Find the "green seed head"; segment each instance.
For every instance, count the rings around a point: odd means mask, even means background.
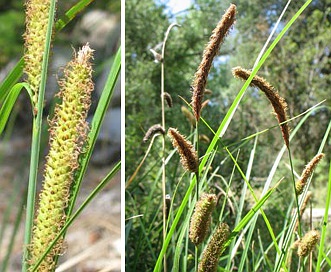
[[[198,267],[198,272],[216,272],[219,259],[225,248],[224,246],[230,235],[230,230],[228,225],[224,223],[220,223],[219,225],[213,234],[203,253],[203,255]]]
[[[25,64],[24,71],[27,76],[27,81],[29,84],[33,93],[33,103],[36,110],[37,103],[38,99],[39,87],[41,79],[42,61],[43,55],[45,48],[46,35],[49,18],[50,4],[51,0],[28,0],[26,6],[26,30],[24,35],[25,43],[24,48],[25,46],[24,60]]]
[[[298,245],[298,250],[297,252],[299,257],[304,257],[306,256],[313,250],[317,243],[320,238],[320,235],[318,231],[316,230],[312,230],[308,232],[304,235],[304,236],[300,241]]]
[[[203,242],[209,230],[211,218],[212,211],[213,211],[216,205],[216,195],[212,194],[202,194],[199,201],[196,203],[195,210],[192,216],[190,224],[189,239],[196,245],[197,245]]]
[[[82,150],[83,144],[85,143],[88,126],[85,120],[89,109],[93,84],[91,78],[92,74],[92,70],[90,61],[92,57],[92,51],[87,44],[79,51],[65,69],[65,78],[60,81],[61,90],[60,95],[62,102],[56,106],[53,120],[50,123],[50,149],[46,161],[44,173],[43,189],[40,194],[39,208],[37,213],[30,250],[30,265],[35,264],[56,236],[64,224],[66,216],[65,209],[69,200],[70,190],[73,180],[74,172],[78,167],[78,157]],[[51,271],[55,266],[54,259],[61,251],[62,246],[60,241],[50,252],[42,263],[38,271]]]
[[[304,183],[300,180],[296,182],[295,185],[296,194],[299,195],[301,195],[303,192],[305,185],[305,183]]]

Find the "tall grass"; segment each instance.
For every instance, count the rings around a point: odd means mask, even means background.
[[[78,94],[77,99],[84,103],[85,112],[81,114],[82,119],[77,122],[77,128],[72,130],[80,133],[74,141],[79,143],[76,149],[77,153],[63,156],[55,153],[48,155],[48,166],[56,168],[52,170],[59,171],[59,166],[72,168],[71,174],[65,174],[66,180],[63,188],[54,190],[51,194],[56,195],[60,190],[64,190],[69,198],[60,198],[63,204],[61,220],[52,217],[53,207],[48,214],[47,209],[42,211],[46,212],[41,221],[58,220],[58,231],[48,237],[43,237],[35,232],[37,228],[43,228],[35,217],[43,213],[40,211],[36,212],[35,207],[43,207],[36,195],[36,191],[38,180],[38,171],[47,167],[39,164],[41,147],[42,149],[41,135],[46,126],[46,121],[43,117],[44,97],[45,92],[49,58],[53,38],[92,1],[88,0],[81,0],[67,11],[64,17],[55,22],[56,1],[47,1],[40,4],[30,0],[27,6],[27,30],[25,36],[26,41],[25,60],[22,58],[3,81],[0,87],[0,99],[1,103],[0,116],[0,134],[6,127],[6,136],[11,127],[13,122],[8,120],[17,98],[23,90],[27,90],[31,103],[32,128],[31,137],[32,141],[30,155],[29,182],[24,194],[21,205],[17,215],[11,241],[7,249],[2,247],[5,257],[0,266],[2,272],[7,270],[19,224],[22,219],[24,205],[26,205],[26,215],[22,264],[22,271],[54,271],[58,260],[58,255],[63,249],[62,242],[68,228],[91,200],[108,184],[119,170],[121,163],[117,163],[75,212],[77,196],[94,148],[100,129],[113,94],[115,84],[119,75],[121,64],[121,52],[120,47],[112,62],[112,66],[89,128],[84,123],[91,100],[82,93]],[[91,93],[93,86],[91,79],[91,70],[90,65],[86,74],[77,76],[81,82],[76,82],[71,77],[75,77],[75,69],[83,73],[85,69],[77,68],[71,62],[67,69],[66,76],[71,80],[69,85],[63,81],[59,84],[64,88],[71,88],[77,84],[76,90],[83,90],[88,87],[87,93]],[[78,106],[62,118],[56,116],[50,124],[53,130],[50,135],[50,145],[59,141],[69,142],[67,135],[61,140],[54,127],[63,125],[67,126],[67,121],[75,114],[80,115],[79,110],[82,106]],[[31,29],[35,26],[35,16],[38,22],[43,18],[47,21],[45,31],[37,32],[38,36],[37,42],[41,40],[42,44],[37,44],[35,40],[30,37],[35,37],[35,30]],[[75,54],[76,64],[84,66],[83,59],[93,51],[84,49]],[[49,243],[41,243],[41,255],[34,255],[39,242],[32,242],[36,237],[43,239],[52,237]],[[4,216],[0,231],[0,244],[4,233],[9,224],[8,216]],[[55,182],[55,178],[45,170],[45,180],[42,185],[47,186],[49,177],[50,182]],[[18,82],[23,72],[23,66],[27,75],[27,83]],[[58,105],[65,113],[68,109],[68,104]],[[35,57],[40,49],[41,59],[27,55],[32,53]],[[11,213],[11,205],[8,205],[7,215]],[[45,2],[48,8],[39,9]],[[71,160],[68,167],[62,162]],[[65,101],[64,89],[62,91],[62,100]],[[53,200],[41,200],[51,204]],[[52,265],[46,260],[53,258]],[[57,252],[53,257],[49,257],[53,252]],[[37,11],[45,14],[33,14]],[[30,61],[34,61],[36,63],[31,66]],[[76,162],[72,161],[77,155]],[[61,111],[57,109],[55,115]],[[15,195],[11,198],[15,202]],[[30,53],[29,46],[33,48]],[[33,70],[35,65],[38,70]],[[74,100],[69,99],[69,104]],[[17,181],[13,184],[17,187]],[[72,177],[72,182],[68,182]]]
[[[257,58],[255,67],[244,76],[238,76],[246,81],[234,99],[220,125],[214,130],[203,117],[202,105],[205,85],[210,67],[206,69],[199,67],[196,76],[202,76],[201,84],[194,80],[192,104],[184,101],[190,108],[194,117],[196,121],[194,131],[186,132],[187,137],[173,136],[175,129],[169,129],[175,150],[170,149],[166,158],[149,164],[147,154],[127,184],[126,201],[134,210],[127,211],[126,234],[126,265],[128,269],[161,271],[163,259],[163,269],[174,271],[328,271],[331,266],[329,257],[330,247],[327,238],[329,197],[325,201],[325,216],[320,224],[307,226],[301,218],[312,179],[311,170],[300,195],[296,188],[298,183],[292,159],[291,146],[295,145],[297,133],[310,117],[319,113],[324,107],[321,102],[292,118],[287,117],[285,98],[281,97],[271,85],[256,74],[282,38],[291,27],[296,27],[294,23],[312,1],[306,1],[290,20],[286,23],[270,45],[265,46]],[[228,130],[248,86],[258,87],[265,93],[276,114],[278,125],[259,131],[252,135],[248,135],[235,144],[227,145],[223,137]],[[269,174],[262,188],[256,188],[250,175],[254,167],[261,136],[267,133],[272,129],[280,129],[279,136],[284,138],[284,146],[279,146],[279,153],[274,155],[274,162],[270,167]],[[172,195],[168,214],[166,230],[159,222],[160,203],[157,197],[160,193],[159,180],[168,181],[166,194]],[[213,136],[204,154],[199,153],[198,170],[186,166],[194,161],[192,153],[198,150],[201,143],[198,127],[206,127]],[[149,177],[151,171],[154,180],[148,190],[146,197],[136,196],[131,191]],[[212,205],[202,201],[196,206],[200,194],[219,191],[217,207],[211,212]],[[241,195],[236,197],[232,192],[232,185],[238,174],[243,182],[240,189]],[[239,160],[242,147],[250,148],[248,164],[243,166]],[[330,125],[325,131],[325,135],[316,154],[323,153],[330,130]],[[227,166],[232,165],[231,175],[226,178],[222,175],[223,162],[227,160]],[[284,180],[281,167],[285,163],[289,165],[289,179]],[[139,177],[138,173],[143,162],[148,166],[146,172]],[[294,119],[299,119],[298,124],[289,132],[288,127]],[[191,225],[198,221],[199,227],[206,228],[202,233]],[[156,135],[148,148],[148,155],[153,145],[157,148]],[[277,203],[277,214],[273,213],[271,208],[273,203]],[[288,205],[279,205],[285,194]],[[177,152],[180,156],[184,171],[178,165],[178,157]],[[197,220],[195,212],[203,213],[209,211]],[[225,157],[220,159],[219,150],[225,151]],[[162,175],[165,166],[167,170],[166,179]],[[195,143],[195,150],[192,150],[190,140]],[[329,196],[331,192],[329,180],[327,192]],[[210,228],[208,223],[210,214],[212,214]],[[139,259],[144,255],[144,265]],[[163,122],[163,131],[168,131]],[[212,40],[204,51],[207,52]],[[200,233],[196,238],[192,240],[196,233]],[[199,239],[206,234],[206,239]],[[222,34],[228,32],[223,29]],[[282,14],[286,12],[287,5]]]

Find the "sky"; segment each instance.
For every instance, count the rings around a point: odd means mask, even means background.
[[[192,2],[192,0],[160,0],[156,2],[158,2],[162,3],[167,4],[168,8],[171,12],[171,13],[175,13],[179,12],[188,8]]]

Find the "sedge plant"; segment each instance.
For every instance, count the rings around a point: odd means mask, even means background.
[[[22,271],[55,271],[59,256],[64,253],[64,242],[67,229],[84,209],[89,202],[109,183],[120,168],[120,162],[117,163],[78,209],[74,212],[77,196],[101,127],[106,112],[113,94],[115,83],[119,75],[121,52],[119,48],[115,58],[90,126],[86,120],[91,101],[91,93],[94,88],[92,77],[93,50],[87,44],[74,53],[73,59],[69,62],[64,70],[64,77],[59,80],[60,91],[58,95],[61,101],[56,105],[54,115],[49,123],[49,152],[44,166],[40,165],[41,138],[45,123],[43,113],[49,58],[54,36],[69,23],[81,11],[88,5],[90,1],[80,1],[68,10],[64,17],[55,22],[55,17],[57,1],[41,1],[29,0],[26,5],[26,24],[24,52],[24,56],[7,76],[0,86],[1,100],[2,104],[0,112],[1,133],[5,127],[16,100],[22,90],[27,90],[31,103],[32,129],[29,176],[26,201],[26,215],[22,264]],[[42,167],[44,171],[41,193],[37,197],[38,172]],[[6,271],[12,248],[8,248],[7,256],[0,270]],[[25,76],[25,83],[17,83],[23,72]],[[21,220],[23,208],[17,218]]]
[[[155,180],[144,203],[138,203],[139,197],[129,193],[137,176],[137,170],[127,186],[129,201],[133,203],[135,212],[140,215],[139,219],[140,237],[146,241],[146,249],[150,250],[149,268],[156,272],[166,268],[175,271],[302,271],[321,271],[330,268],[329,245],[325,246],[327,227],[327,212],[330,199],[325,199],[325,216],[321,224],[313,227],[305,225],[303,219],[304,211],[312,197],[310,191],[313,172],[323,157],[323,150],[330,132],[330,126],[326,130],[324,136],[316,155],[297,178],[290,147],[296,144],[296,135],[312,115],[316,114],[325,107],[320,103],[291,118],[288,113],[288,101],[276,88],[272,76],[265,78],[260,76],[259,70],[290,27],[297,27],[294,23],[312,1],[306,1],[282,28],[272,42],[262,50],[252,70],[237,67],[232,70],[234,76],[243,80],[244,84],[235,97],[218,127],[214,129],[205,117],[204,98],[210,69],[224,39],[233,26],[236,14],[241,9],[233,4],[226,10],[220,22],[212,33],[210,40],[204,50],[201,62],[193,79],[191,104],[183,99],[184,105],[178,105],[195,132],[186,133],[174,127],[154,126],[153,130],[164,136],[166,130],[174,148],[162,157],[167,166],[166,178],[162,177],[164,164],[154,176]],[[277,124],[230,144],[225,139],[225,134],[231,130],[231,123],[249,86],[259,89],[264,95],[275,115]],[[261,190],[254,186],[254,182],[250,177],[258,154],[259,138],[274,129],[279,129],[278,136],[283,139],[284,145],[280,147]],[[172,192],[170,211],[167,215],[168,227],[166,237],[157,244],[160,227],[158,212],[160,205],[155,199],[160,182],[174,184],[174,188],[168,190]],[[127,258],[127,262],[132,262],[134,267],[139,267],[139,257],[143,246],[138,237],[130,238],[130,231],[134,225],[131,221],[136,220],[133,216],[128,223],[128,242],[135,238],[136,254]],[[283,197],[281,193],[286,186],[286,196],[290,203],[288,207],[280,206],[282,216],[273,214],[270,210],[270,202]],[[248,146],[252,149],[246,172],[239,159],[241,150]],[[213,136],[207,139],[208,147],[204,150],[200,147],[202,140],[198,131],[203,127]],[[282,156],[288,151],[289,178],[285,178],[277,172],[287,159]],[[243,182],[240,198],[232,192],[232,182],[239,177]],[[137,182],[138,186],[143,187],[153,169],[151,165]],[[223,174],[224,165],[233,167],[230,175]],[[157,211],[149,219],[148,209]],[[159,245],[159,251],[155,253],[155,244]],[[295,126],[290,126],[294,120],[299,121]],[[163,62],[164,58],[158,57],[159,61]],[[180,160],[183,171],[178,166]],[[149,161],[146,155],[143,162]],[[259,232],[262,223],[263,233]],[[249,145],[254,139],[254,146]],[[154,147],[149,146],[148,152]],[[232,213],[227,211],[228,206]],[[164,143],[162,149],[164,155]]]

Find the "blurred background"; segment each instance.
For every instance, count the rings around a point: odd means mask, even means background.
[[[93,77],[95,88],[92,105],[88,117],[91,121],[98,100],[106,81],[115,54],[120,45],[120,16],[121,4],[120,0],[95,1],[91,2],[83,11],[60,32],[55,35],[51,56],[49,73],[45,96],[45,120],[54,108],[54,96],[58,91],[57,78],[61,76],[65,65],[71,58],[74,50],[78,51],[80,47],[88,42],[94,51]],[[66,247],[64,256],[60,259],[58,271],[120,271],[120,176],[118,175],[92,202],[69,230],[66,239]],[[22,92],[16,104],[8,125],[0,140],[0,223],[0,264],[2,264],[10,242],[17,216],[25,202],[24,196],[27,186],[31,138],[32,118],[30,104],[28,96]],[[121,88],[119,79],[108,111],[106,116],[85,178],[83,182],[77,205],[81,203],[91,191],[111,169],[113,164],[120,160],[120,150],[121,134],[120,130],[121,114]],[[23,39],[25,14],[24,9],[24,1],[20,0],[0,1],[0,82],[4,79],[23,54]],[[21,271],[22,247],[25,210],[23,210],[20,221],[18,234],[15,238],[10,260],[7,271]],[[47,154],[48,142],[47,122],[46,121],[42,140],[41,161],[39,179],[42,179],[43,165],[43,157]],[[58,1],[57,18],[61,18],[78,1]],[[9,221],[9,226],[3,223]]]

